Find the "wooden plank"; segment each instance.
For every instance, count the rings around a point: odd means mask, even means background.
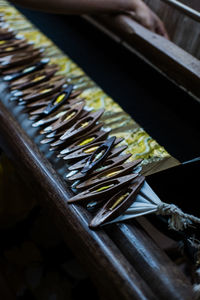
[[[164,23],[166,27],[170,37],[171,41],[183,49],[197,58],[200,58],[200,55],[198,50],[199,48],[200,23],[191,18],[190,16],[172,6],[173,5],[168,5],[165,1],[161,0],[144,0],[149,7],[159,16]],[[182,2],[195,9],[197,8],[193,5],[193,1],[187,2],[189,1],[180,1]],[[200,7],[199,6],[198,13],[199,14]]]
[[[94,18],[86,16],[86,19],[93,24],[103,30],[105,29],[105,34],[109,31],[118,38],[118,41],[126,46],[144,59],[164,74],[171,80],[176,83],[179,87],[183,88],[187,91],[196,96],[198,101],[200,96],[199,84],[200,80],[200,61],[177,46],[175,44],[156,34],[151,32],[136,22],[128,16],[124,15],[118,15],[116,16],[103,16]]]
[[[154,243],[148,234],[144,231],[142,229],[139,224],[135,223],[134,227],[132,221],[117,224],[115,227],[110,227],[107,231],[127,258],[135,267],[138,272],[145,280],[152,289],[155,294],[159,295],[160,299],[167,300],[172,297],[174,299],[179,300],[185,297],[189,299],[193,299],[190,293],[187,288],[188,283],[185,281],[185,277],[181,275],[178,269],[167,256],[164,252],[161,252],[159,247]],[[148,250],[143,246],[148,243]],[[178,288],[181,282],[182,288]]]
[[[58,174],[56,169],[52,165],[44,156],[30,139],[8,110],[2,103],[7,103],[5,95],[0,104],[0,129],[1,137],[0,144],[13,160],[16,165],[25,178],[30,179],[33,190],[40,192],[38,198],[58,227],[66,243],[84,266],[99,288],[107,291],[107,299],[113,298],[116,299],[165,299],[170,298],[174,300],[180,299],[185,300],[191,300],[192,294],[192,287],[182,273],[174,266],[176,272],[170,270],[172,265],[169,260],[163,259],[163,252],[156,247],[157,255],[156,263],[151,250],[149,253],[149,241],[144,238],[141,232],[141,239],[135,238],[127,244],[123,242],[130,239],[130,234],[127,235],[125,230],[122,235],[118,235],[120,244],[125,246],[121,251],[119,249],[112,235],[108,236],[104,230],[96,232],[92,231],[88,228],[88,222],[91,218],[90,214],[82,207],[73,205],[67,205],[67,199],[72,195],[64,182]],[[144,271],[141,277],[134,267],[134,262],[129,261],[129,252],[138,257],[137,264],[143,266],[145,255],[149,254],[149,262],[148,277],[150,280],[151,271],[154,278],[154,283],[147,282]],[[158,271],[164,269],[168,270],[162,277],[161,281],[166,288],[156,291],[156,297],[154,292],[157,285],[157,277],[160,276],[159,271],[156,278],[156,269],[152,270],[155,263]],[[28,123],[22,114],[18,116],[19,121],[24,123],[28,131]],[[137,240],[135,252],[132,252],[132,244]],[[7,107],[14,111],[9,101]]]
[[[5,300],[16,300],[16,297],[13,292],[10,288],[8,283],[4,275],[4,271],[3,273],[1,269],[0,271],[0,299]]]
[[[181,11],[183,14],[188,16],[194,20],[198,22],[200,22],[200,13],[196,10],[189,6],[179,1],[175,0],[161,0],[165,2],[166,2],[166,3],[179,11]]]
[[[191,1],[185,0],[178,0],[181,2],[185,4],[198,11],[200,11],[200,4],[199,0],[189,0]]]
[[[39,193],[38,198],[41,203],[46,209],[52,219],[58,227],[64,239],[69,247],[85,267],[94,281],[100,289],[106,290],[107,295],[107,299],[113,298],[116,299],[135,299],[137,300],[158,299],[144,281],[138,274],[112,241],[104,232],[98,232],[91,231],[88,227],[88,222],[91,216],[81,207],[67,204],[68,198],[72,195],[53,167],[42,154],[21,128],[13,117],[8,112],[0,102],[0,131],[1,139],[0,144],[4,151],[8,154],[22,174],[30,181],[33,189]]]

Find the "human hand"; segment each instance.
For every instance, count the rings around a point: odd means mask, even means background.
[[[141,0],[63,0],[56,0],[58,1],[50,0],[9,0],[15,4],[22,5],[29,8],[37,9],[42,11],[55,13],[76,15],[79,14],[98,14],[107,13],[105,14],[114,13],[123,13],[125,12],[132,16],[136,21],[153,32],[157,33],[166,38],[169,39],[167,32],[163,23],[157,15]]]
[[[129,13],[133,18],[135,20],[142,25],[153,32],[154,32],[168,39],[169,39],[169,37],[166,29],[163,23],[157,15],[141,0],[135,0],[134,3],[134,10],[128,11],[128,15]]]

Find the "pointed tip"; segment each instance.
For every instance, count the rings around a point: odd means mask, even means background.
[[[56,141],[56,142],[51,143],[50,147],[51,145],[51,147],[55,147],[59,145],[59,143],[58,142],[60,141]],[[53,137],[52,140],[53,142]]]
[[[67,149],[65,149],[61,151],[60,154],[62,156],[68,153],[70,151]]]
[[[92,230],[98,230],[101,224],[99,223],[97,223],[93,222],[93,219],[89,225],[89,228]]]
[[[41,61],[42,63],[46,63],[50,62],[50,59],[48,58],[42,58]]]
[[[41,126],[43,123],[40,121],[33,123],[32,126],[33,127],[35,128]]]
[[[11,96],[10,99],[10,101],[17,101],[19,99],[17,97]]]
[[[75,201],[77,200],[69,199],[68,199],[67,203],[70,204],[77,202]]]
[[[60,139],[62,141],[64,141],[65,140],[67,135],[65,134],[61,136]]]
[[[4,82],[5,81],[9,81],[12,80],[13,76],[11,75],[7,75],[3,77]]]
[[[52,133],[49,133],[45,136],[48,138],[54,138],[55,136],[55,132],[50,132]],[[46,134],[48,132],[43,132]]]
[[[54,139],[44,139],[40,141],[41,144],[45,144],[49,143]]]
[[[45,133],[51,132],[52,130],[52,126],[49,126],[43,129],[44,134]]]

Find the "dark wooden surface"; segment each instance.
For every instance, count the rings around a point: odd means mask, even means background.
[[[6,277],[3,271],[1,269],[0,272],[0,297],[1,299],[10,300],[16,300],[16,298],[14,294],[10,288],[10,287],[7,282]]]
[[[200,11],[200,2],[197,0],[189,0],[191,1],[185,0],[181,0],[179,1],[186,5],[190,6],[192,8],[198,10],[196,11]]]
[[[48,213],[59,229],[63,237],[67,244],[85,268],[101,290],[107,291],[104,294],[104,299],[175,299],[191,300],[193,298],[191,285],[184,275],[178,268],[152,240],[136,222],[129,222],[122,224],[114,225],[104,230],[95,232],[88,229],[88,222],[91,216],[80,206],[69,205],[66,203],[71,194],[62,178],[58,173],[56,166],[44,157],[44,153],[42,153],[28,135],[22,128],[22,124],[24,120],[24,115],[18,116],[17,121],[12,116],[12,107],[0,103],[0,134],[1,138],[0,142],[1,146],[11,158],[26,180],[30,182],[33,190],[38,193],[38,199],[46,209]],[[141,78],[141,83],[142,89],[138,92],[140,105],[144,104],[144,94],[142,90],[144,87],[144,81],[145,73],[141,77],[138,72],[137,77]],[[198,148],[194,150],[186,144],[187,151],[185,151],[184,159],[192,156],[198,152]],[[72,54],[77,51],[77,56],[83,58],[76,43],[76,39],[72,30],[72,45],[74,37],[74,47]],[[194,111],[191,128],[194,129],[193,135],[195,133],[197,121],[194,117],[197,112]],[[124,84],[121,80],[120,90],[115,89],[115,93],[126,92],[126,89],[121,89]],[[90,66],[92,65],[88,53],[84,58]],[[91,58],[97,61],[96,53],[90,51]],[[177,105],[174,117],[180,119]],[[146,123],[152,123],[154,118],[151,116]],[[186,148],[178,146],[177,153]],[[167,113],[171,111],[173,116],[173,104],[170,110],[168,106]],[[151,93],[147,93],[147,101],[152,97]],[[168,85],[168,81],[163,81],[163,87]],[[118,69],[122,70],[122,65],[119,61]],[[176,93],[178,91],[172,87],[170,91]],[[139,118],[144,119],[145,110]],[[110,86],[111,82],[105,78],[104,79]],[[113,60],[113,73],[115,70],[115,65]],[[84,36],[80,36],[83,43],[84,43]],[[147,77],[145,83],[149,88]],[[160,103],[156,111],[160,111]],[[181,93],[179,96],[188,97]],[[184,122],[182,122],[180,127],[184,126]],[[162,126],[161,135],[164,134]],[[86,43],[86,51],[89,49]],[[2,102],[6,103],[5,97]],[[178,140],[175,135],[174,141]],[[104,55],[104,62],[106,59],[106,55]],[[129,90],[130,86],[125,85]],[[45,27],[49,24],[45,22]],[[105,49],[105,44],[101,46]],[[187,108],[191,111],[191,106]],[[170,130],[170,139],[172,138]],[[135,110],[137,106],[135,102]],[[93,40],[88,42],[93,43]],[[70,35],[70,29],[68,33]]]
[[[174,157],[182,162],[190,160],[200,155],[200,141],[199,134],[200,130],[199,113],[200,103],[181,89],[167,78],[158,72],[133,53],[129,51],[120,43],[113,40],[90,24],[79,17],[71,16],[62,16],[33,12],[23,9],[22,12],[45,34],[51,39],[72,59],[110,96],[127,112],[161,145]]]
[[[108,236],[104,230],[93,232],[88,227],[88,223],[90,216],[81,206],[67,205],[67,200],[71,195],[65,183],[49,161],[45,157],[27,135],[18,123],[18,122],[25,122],[23,113],[15,117],[19,120],[17,122],[4,106],[4,104],[0,102],[0,117],[1,147],[11,158],[20,172],[25,178],[29,179],[34,190],[39,192],[38,199],[46,209],[48,213],[59,229],[63,237],[67,244],[89,273],[91,277],[100,288],[106,291],[106,297],[117,299],[169,299],[167,298],[192,300],[192,287],[181,271],[173,264],[159,248],[155,246],[153,242],[146,238],[145,234],[133,225],[131,225],[131,229],[125,225],[114,226]],[[4,94],[3,103],[9,103]],[[158,290],[158,278],[162,287]],[[144,265],[145,271],[139,268]],[[14,106],[10,105],[10,109]]]
[[[144,0],[159,16],[164,23],[168,31],[171,40],[177,45],[195,57],[199,59],[200,55],[199,45],[200,39],[199,35],[200,31],[200,19],[199,15],[200,7],[200,2],[197,0],[179,0],[180,4],[181,2],[186,5],[192,9],[196,9],[198,11],[194,14],[187,13],[184,10],[178,9],[174,6],[169,4],[168,1],[162,0]]]
[[[67,204],[67,199],[72,195],[67,191],[66,186],[46,159],[42,155],[35,145],[31,141],[13,118],[0,103],[0,120],[1,146],[6,153],[12,158],[17,168],[32,181],[33,187],[39,190],[39,199],[48,212],[53,221],[57,224],[65,241],[86,268],[97,285],[107,290],[108,300],[111,296],[115,299],[156,299],[150,289],[144,281],[138,274],[112,241],[104,232],[97,233],[88,229],[88,223],[89,215],[80,207]]]
[[[167,256],[152,240],[148,234],[136,223],[134,224],[131,222],[127,222],[124,224],[118,224],[112,228],[108,228],[108,232],[119,248],[129,261],[133,264],[135,268],[142,278],[144,278],[147,283],[152,289],[156,295],[159,295],[160,299],[166,300],[170,298],[179,300],[180,299],[188,298],[192,297],[190,293],[187,288],[188,284],[184,277],[177,268]],[[183,287],[179,290],[180,286],[180,283]],[[176,293],[178,289],[180,293]]]
[[[200,94],[199,90],[200,72],[200,61],[173,43],[160,36],[153,33],[146,29],[129,17],[125,15],[119,15],[110,17],[104,16],[90,18],[92,17],[86,17],[86,19],[98,25],[102,26],[102,29],[109,30],[119,38],[120,42],[126,46],[132,47],[132,51],[138,51],[139,55],[143,55],[147,60],[172,80],[179,86],[197,96],[199,102]]]

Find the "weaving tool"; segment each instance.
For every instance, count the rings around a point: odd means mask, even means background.
[[[85,93],[86,95],[86,92]],[[85,133],[86,133],[86,132],[85,131]],[[73,142],[74,144],[74,141]],[[63,144],[63,146],[64,146],[64,145]],[[62,149],[61,150],[62,152]],[[77,207],[77,209],[78,209],[78,208]]]

